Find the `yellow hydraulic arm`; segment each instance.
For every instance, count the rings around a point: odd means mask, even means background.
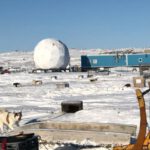
[[[139,132],[136,143],[135,144],[131,144],[123,146],[116,146],[112,149],[115,150],[150,150],[150,131],[146,137],[146,134],[147,122],[146,115],[146,111],[145,104],[144,95],[150,91],[150,89],[149,89],[142,93],[140,89],[136,89],[136,93],[139,106],[140,112],[140,127]]]

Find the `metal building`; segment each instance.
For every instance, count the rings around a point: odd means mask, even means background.
[[[114,67],[124,66],[135,67],[137,66],[150,64],[150,54],[144,53],[140,53],[142,54],[120,54],[122,55],[116,54],[106,54],[91,56],[93,55],[82,55],[81,58],[81,68],[84,69],[91,69],[103,67],[109,68]]]

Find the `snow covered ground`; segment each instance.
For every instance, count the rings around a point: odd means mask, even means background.
[[[98,80],[94,82],[90,82],[86,72],[78,72],[71,73],[73,72],[50,73],[52,72],[44,73],[30,73],[33,68],[34,70],[33,52],[10,52],[8,53],[0,53],[0,66],[2,66],[6,69],[11,68],[10,70],[13,71],[9,74],[0,74],[0,107],[8,109],[10,111],[23,111],[23,117],[20,124],[20,126],[33,120],[45,120],[53,118],[54,114],[57,114],[61,112],[61,102],[65,100],[82,100],[84,109],[75,113],[71,116],[67,117],[61,117],[61,120],[65,121],[88,122],[114,123],[129,124],[133,124],[139,126],[139,110],[137,101],[135,93],[135,89],[133,86],[133,77],[138,77],[140,72],[132,72],[132,68],[128,68],[124,67],[110,69],[110,74],[108,75],[96,74],[95,76]],[[72,64],[79,64],[80,59],[78,50],[73,50],[71,53],[71,58]],[[56,83],[65,81],[69,83],[69,88],[59,89],[56,87]],[[36,86],[32,85],[32,80],[42,80],[44,84]],[[147,109],[147,114],[149,111],[149,93],[145,97]],[[21,87],[14,87],[12,83],[17,82],[21,83]],[[127,88],[123,86],[129,82],[132,86],[132,87]],[[83,75],[85,77],[83,79],[79,79],[79,75]],[[147,87],[140,89],[143,91],[148,88],[147,82],[146,84]],[[56,80],[51,79],[52,76],[57,76]],[[105,148],[99,148],[99,150],[103,150]]]

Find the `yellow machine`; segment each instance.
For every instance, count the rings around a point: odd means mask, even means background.
[[[140,112],[140,127],[138,136],[135,144],[131,144],[123,146],[116,146],[112,149],[115,150],[150,150],[150,132],[149,130],[146,136],[147,123],[146,112],[145,104],[144,95],[148,93],[150,90],[150,89],[147,90],[142,93],[140,89],[136,89],[137,100],[138,100]]]

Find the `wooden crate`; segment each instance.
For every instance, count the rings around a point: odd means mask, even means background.
[[[133,81],[134,87],[138,88],[142,88],[145,87],[145,79],[142,77],[133,77]]]
[[[59,82],[61,83],[56,83],[56,86],[58,89],[69,88],[69,83],[67,82]]]

